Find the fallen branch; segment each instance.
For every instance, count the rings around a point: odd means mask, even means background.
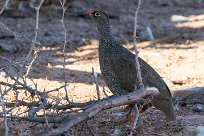
[[[63,105],[59,105],[55,106],[55,105],[50,103],[46,105],[43,109],[50,109],[61,110],[65,110],[75,108],[79,108],[83,110],[83,109],[87,109],[87,107],[88,107],[96,102],[97,101],[92,100],[94,101],[90,101],[82,103],[72,103]],[[15,105],[18,107],[23,106],[27,106],[29,108],[33,107],[37,107],[40,106],[40,102],[39,101],[27,102],[19,100],[20,101],[15,102],[11,103],[13,102],[5,102],[5,105],[7,108],[12,107]]]
[[[175,90],[171,92],[173,97],[184,97],[195,94],[196,93],[204,93],[204,87],[195,87],[193,88],[189,88],[177,90]]]
[[[126,105],[134,103],[138,103],[141,99],[152,97],[159,94],[159,91],[155,88],[146,88],[148,89],[141,90],[141,89],[136,92],[129,93],[129,94],[116,97],[113,97],[108,99],[106,98],[99,101],[91,106],[83,112],[80,112],[75,115],[72,116],[65,119],[56,129],[52,128],[45,129],[45,130],[38,134],[35,135],[38,136],[47,136],[58,135],[62,134],[67,131],[72,127],[85,120],[89,118],[91,118],[97,114],[101,111],[115,107],[119,106]]]
[[[17,84],[24,88],[26,90],[33,96],[37,95],[36,94],[41,96],[41,95],[45,94],[44,93],[32,88],[33,87],[28,86],[21,82],[20,82],[18,77],[16,78],[11,75],[6,71],[4,71],[11,79],[15,81],[16,84],[10,84],[6,83],[6,85],[4,82],[0,82],[0,84],[5,85],[11,87],[15,89],[18,87]],[[7,91],[6,91],[2,94],[4,95],[9,92]]]
[[[172,91],[173,98],[176,104],[179,105],[183,105],[194,104],[198,103],[199,104],[204,104],[204,87],[195,87],[193,88],[189,88],[178,90]]]
[[[32,117],[27,117],[13,116],[4,116],[0,115],[0,117],[4,117],[12,119],[21,120],[29,121],[33,122],[44,123],[48,122],[51,123],[58,123],[62,122],[64,118],[60,117],[36,117],[30,118]]]

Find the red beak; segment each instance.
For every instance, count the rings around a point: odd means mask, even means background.
[[[88,11],[83,14],[85,14],[91,16],[93,16],[92,12],[93,14],[93,11]]]

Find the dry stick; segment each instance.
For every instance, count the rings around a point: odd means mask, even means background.
[[[66,75],[65,69],[66,57],[65,52],[67,41],[67,32],[64,22],[64,17],[66,9],[64,6],[65,6],[66,0],[60,0],[60,2],[63,12],[62,11],[62,16],[61,21],[64,32],[64,38],[63,53],[63,67],[64,81],[64,88],[66,95],[66,99],[70,104],[71,102],[68,96],[67,86]]]
[[[5,71],[6,74],[9,75],[11,79],[15,81],[14,85],[18,84],[25,87],[24,89],[28,91],[29,93],[30,91],[31,96],[37,95],[36,94],[40,96],[41,100],[45,100],[46,101],[44,96],[48,94],[46,93],[40,92],[35,89],[30,88],[32,87],[27,86],[26,78],[22,78],[24,79],[24,83],[21,83],[18,79],[18,76],[17,78],[17,79],[16,79],[9,74],[9,73]],[[42,103],[42,104],[37,107],[38,108],[33,108],[28,112],[30,116],[34,115],[38,110],[39,112],[39,110],[44,108],[46,104],[44,103]],[[16,102],[15,104],[14,102],[14,107],[18,106],[19,102],[18,101],[18,97],[17,95]],[[14,90],[18,88],[14,86],[12,84],[10,88],[13,86],[13,88]],[[7,84],[4,85],[9,86],[8,82]],[[1,81],[0,83],[1,85]]]
[[[13,88],[14,92],[15,90],[16,96],[15,95],[16,99],[15,102],[10,109],[6,111],[6,113],[4,112],[0,112],[0,115],[5,114],[3,115],[8,114],[12,111],[12,110],[16,108],[18,103],[18,93],[19,93],[16,88]],[[7,107],[7,103],[5,101],[4,103],[5,107]],[[5,89],[4,92],[8,90],[9,89],[6,89],[7,86],[5,86]],[[4,96],[4,93],[0,92],[3,93],[0,95]],[[11,88],[10,86],[9,90]],[[1,83],[0,85],[1,87]],[[14,84],[15,84],[15,83],[14,82]]]
[[[39,28],[39,11],[44,1],[45,0],[41,0],[39,5],[37,5],[39,6],[35,8],[36,10],[36,18],[35,33],[31,44],[31,48],[28,54],[27,55],[26,59],[24,61],[21,66],[21,70],[19,72],[19,76],[17,78],[17,82],[19,78],[19,77],[23,75],[23,81],[26,81],[26,77],[28,74],[31,68],[33,63],[37,57],[37,51],[35,47],[35,45],[37,41],[38,32]],[[27,67],[26,73],[24,74],[22,74],[24,68],[29,60],[29,59],[31,55],[33,51],[33,56],[30,62]],[[14,34],[15,37],[16,35],[16,33],[12,31],[8,28],[6,26],[5,27],[3,23],[0,24],[9,31]],[[25,83],[27,82],[24,82],[25,86],[28,86]]]
[[[0,12],[0,16],[2,14],[7,7],[8,4],[10,0],[6,0]]]
[[[150,40],[155,40],[154,36],[150,27],[151,26],[147,26],[147,28],[146,28],[150,38]]]
[[[30,70],[33,63],[37,57],[37,51],[35,47],[35,44],[37,40],[38,33],[39,27],[39,15],[40,9],[44,1],[45,0],[41,0],[39,5],[36,7],[35,6],[36,14],[36,20],[35,31],[33,39],[31,44],[31,48],[28,54],[27,55],[27,56],[22,66],[24,67],[29,59],[33,51],[33,57],[30,63],[27,67],[28,68],[24,76],[25,77],[27,76]]]
[[[33,122],[44,123],[48,122],[51,123],[58,123],[62,122],[64,118],[60,117],[55,117],[51,118],[53,117],[48,118],[47,116],[47,118],[43,117],[35,117],[31,118],[29,117],[15,116],[4,116],[0,115],[0,117],[4,117],[12,119],[21,120],[29,121]],[[68,116],[69,115],[65,116],[68,117]]]
[[[39,16],[39,11],[42,4],[44,0],[41,0],[41,1],[38,7],[36,7],[36,22],[35,33],[34,37],[32,41],[28,38],[22,35],[20,36],[15,33],[17,32],[14,32],[7,27],[2,23],[0,22],[2,26],[10,32],[14,34],[15,37],[23,37],[32,42],[31,46],[32,46],[26,58],[22,64],[21,67],[21,71],[20,69],[19,74],[21,77],[23,70],[23,69],[26,65],[30,57],[32,52],[34,51],[34,53],[32,54],[34,54],[32,59],[25,74],[24,73],[23,79],[25,80],[26,77],[30,70],[33,63],[37,57],[37,51],[35,49],[35,45],[37,42],[37,37],[39,26],[38,28]],[[17,82],[19,78],[20,77],[17,77]]]
[[[24,35],[19,33],[17,33],[14,31],[13,31],[4,24],[5,23],[0,22],[0,25],[9,32],[13,34],[15,38],[23,38],[27,40],[29,42],[33,42],[31,39]],[[40,45],[40,43],[41,42],[37,41],[34,43]]]
[[[136,34],[138,26],[137,19],[138,21],[138,15],[139,9],[141,5],[142,0],[139,0],[138,3],[138,5],[135,13],[134,26],[133,40],[133,44],[135,52],[135,65],[137,73],[137,77],[136,77],[138,81],[138,88],[142,89],[144,92],[144,85],[142,79],[140,65],[138,58],[139,50],[137,44],[137,39]],[[134,107],[135,109],[135,118],[133,124],[132,129],[133,130],[137,127],[136,126],[139,116],[139,112],[137,104],[136,103]],[[131,131],[130,135],[128,136],[132,136],[133,135],[133,131]]]
[[[9,65],[16,69],[16,71],[19,71],[18,64],[17,62],[11,60],[4,57],[0,56],[0,59],[7,62],[8,64],[9,62],[8,66]],[[2,69],[1,70],[2,72]]]
[[[12,84],[11,84],[4,82],[0,82],[0,85],[8,86],[9,88],[6,90],[4,90],[3,95],[4,96],[5,95],[10,91],[15,88],[16,88],[17,82],[16,82]]]
[[[141,2],[143,1],[139,0],[138,3],[138,5],[135,13],[134,26],[133,40],[133,44],[135,52],[135,60],[136,64],[135,62],[136,65],[135,65],[137,72],[137,77],[136,77],[138,80],[139,88],[144,88],[144,85],[142,79],[140,66],[138,58],[139,51],[139,47],[137,45],[137,39],[136,34],[138,26],[137,21],[139,9],[141,5]]]
[[[23,86],[21,87],[25,87],[23,88],[32,94],[30,95],[35,95],[36,94],[41,95],[45,94],[44,93],[34,89],[32,87],[25,85],[25,83],[20,82],[18,79],[18,77],[16,78],[8,73],[7,71],[4,71],[11,79],[15,81],[14,85],[15,84],[17,84]],[[4,83],[2,82],[0,82],[0,83]],[[7,85],[9,85],[8,83]]]
[[[94,82],[96,86],[97,96],[98,100],[100,100],[100,92],[97,78],[97,73],[95,72],[93,66],[92,69],[92,74],[94,81]]]
[[[104,84],[102,87],[104,88],[102,90],[104,94],[106,97],[110,97],[109,96],[106,91],[105,88]]]
[[[103,99],[92,105],[83,112],[80,112],[75,115],[69,117],[65,119],[64,120],[63,122],[59,124],[58,128],[54,129],[55,128],[48,128],[38,134],[35,135],[38,136],[46,136],[59,135],[64,133],[65,132],[71,130],[69,129],[73,127],[76,125],[85,120],[93,117],[100,112],[104,110],[119,106],[126,105],[139,102],[140,100],[144,98],[148,98],[159,94],[159,91],[155,88],[148,88],[144,90],[141,90],[141,89],[137,92],[135,91],[127,94],[127,95],[118,96],[118,97],[107,98]]]
[[[7,114],[6,109],[4,102],[4,99],[3,94],[1,88],[1,84],[0,87],[0,95],[1,95],[0,99],[2,107],[4,114],[4,120],[5,132],[5,136],[8,136],[9,128],[7,123],[7,119],[6,114]],[[6,87],[5,85],[5,89],[6,91]]]
[[[39,11],[41,6],[44,1],[45,0],[41,0],[41,1],[38,7],[36,7],[36,22],[35,33],[34,37],[32,41],[30,39],[23,35],[20,35],[13,31],[7,27],[1,22],[0,21],[1,26],[2,26],[8,31],[14,35],[16,37],[23,37],[29,41],[31,41],[32,44],[30,45],[32,46],[25,60],[22,64],[21,66],[21,70],[19,71],[19,75],[21,75],[16,78],[18,79],[16,79],[14,84],[16,84],[19,79],[19,78],[22,74],[23,69],[26,65],[33,51],[34,51],[33,56],[34,56],[31,61],[25,74],[23,77],[24,81],[25,79],[25,78],[29,72],[32,65],[37,56],[37,51],[35,49],[35,44],[37,44],[37,37],[39,26],[38,28],[39,16]],[[4,5],[3,8],[0,13],[2,13],[5,9],[9,1],[10,0],[7,0]],[[7,93],[9,91],[8,89]]]
[[[10,90],[24,90],[24,89],[30,93],[31,93],[32,96],[37,95],[42,99],[44,95],[47,95],[52,92],[57,91],[62,88],[64,88],[64,86],[62,86],[58,88],[48,91],[45,93],[33,88],[29,86],[26,86],[25,83],[22,83],[18,80],[10,75],[6,71],[6,74],[10,76],[11,79],[15,81],[15,83],[13,84],[5,83],[7,82],[0,81],[0,85],[8,86],[10,88],[3,92],[3,96],[7,94],[9,91]],[[45,108],[48,109],[64,110],[74,108],[80,108],[85,109],[91,104],[95,102],[96,101],[88,101],[90,102],[80,103],[72,103],[74,102],[65,105],[61,105],[51,104],[46,105]],[[22,106],[26,106],[30,108],[31,107],[38,107],[40,105],[38,101],[30,102],[31,103],[19,100],[15,102],[17,103],[8,103],[10,102],[5,103],[7,107],[12,107],[16,105],[17,107]]]
[[[49,103],[46,105],[45,105],[44,109],[50,109],[61,110],[65,110],[74,108],[75,109],[79,109],[81,110],[86,109],[91,105],[97,102],[95,101],[97,100],[94,100],[90,101],[82,103],[72,103],[64,105],[58,105]],[[29,108],[34,107],[39,107],[40,105],[40,103],[38,101],[28,102],[20,100],[18,100],[18,101],[14,103],[15,102],[5,102],[5,106],[8,107],[14,107],[16,104],[16,107],[25,106]],[[1,112],[0,114],[1,116]]]

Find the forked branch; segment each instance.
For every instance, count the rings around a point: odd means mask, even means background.
[[[67,131],[72,127],[85,120],[93,117],[101,111],[109,109],[115,107],[119,106],[126,105],[139,102],[142,99],[152,97],[159,94],[159,91],[155,88],[148,88],[144,90],[141,90],[141,89],[137,92],[133,92],[126,95],[123,95],[118,97],[114,97],[106,99],[106,98],[101,100],[96,103],[92,105],[83,112],[80,112],[75,115],[69,117],[64,120],[56,129],[50,128],[47,129],[38,134],[35,135],[38,136],[47,136],[58,135],[62,134]]]

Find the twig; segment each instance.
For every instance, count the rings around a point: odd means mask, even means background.
[[[11,84],[4,82],[0,82],[0,85],[8,86],[9,88],[6,90],[4,90],[3,95],[4,96],[5,95],[10,91],[15,88],[16,88],[17,82],[16,82],[12,84]],[[5,71],[5,73],[6,73],[6,72]]]
[[[26,67],[25,66],[30,57],[33,51],[33,56],[31,60],[29,65],[27,66],[27,70],[24,76],[25,77],[27,76],[30,70],[33,63],[37,57],[37,51],[35,47],[35,46],[37,39],[39,27],[39,12],[42,5],[44,1],[45,0],[41,0],[39,5],[36,7],[35,6],[36,14],[36,20],[35,31],[34,36],[32,41],[30,50],[26,57],[26,58],[23,64],[22,63],[22,67]],[[21,72],[20,73],[21,75]]]
[[[42,109],[43,109],[48,105],[48,101],[47,100],[48,95],[46,92],[45,94],[41,96],[41,103],[38,107],[30,109],[28,113],[29,118],[30,117],[34,117],[34,116],[36,113],[37,112]]]
[[[3,94],[1,88],[1,84],[0,86],[0,92],[1,98],[0,96],[1,100],[0,98],[2,105],[1,103],[4,114],[5,117],[4,118],[5,133],[5,136],[8,136],[9,128],[7,123],[7,119],[6,114],[7,114],[4,102],[4,99]],[[5,89],[6,91],[6,87],[5,85]]]
[[[143,0],[138,0],[138,4],[137,8],[135,12],[134,26],[133,39],[133,44],[135,52],[135,64],[137,76],[138,84],[137,89],[141,89],[144,91],[144,85],[142,79],[140,65],[138,58],[139,51],[139,47],[137,45],[137,39],[136,34],[138,26],[138,22],[137,24],[138,18],[138,14],[142,1]],[[139,116],[139,112],[137,104],[135,104],[135,118],[133,123],[132,130],[133,130],[136,128],[136,124],[138,120]],[[129,136],[132,136],[133,135],[133,131],[132,131],[131,132]],[[137,91],[139,90],[135,90]]]
[[[133,40],[133,44],[135,52],[135,61],[136,67],[135,65],[137,72],[137,77],[136,77],[138,80],[138,86],[140,89],[145,87],[144,86],[142,79],[140,66],[138,58],[139,50],[139,48],[137,44],[137,39],[136,34],[138,26],[137,22],[138,14],[142,1],[143,0],[138,0],[138,5],[135,13],[134,26]]]
[[[8,4],[10,0],[6,0],[0,12],[0,16],[2,14],[7,7]]]
[[[20,120],[24,120],[34,122],[42,123],[46,123],[46,121],[50,123],[59,123],[63,121],[67,116],[63,118],[61,117],[55,117],[51,118],[50,116],[50,118],[46,117],[48,118],[42,117],[32,117],[34,118],[27,117],[13,116],[4,116],[0,115],[0,117],[4,117],[14,119]]]
[[[17,33],[14,31],[13,31],[4,24],[5,23],[0,22],[0,25],[8,31],[13,34],[15,38],[23,38],[27,40],[27,41],[31,43],[33,41],[31,39],[26,36],[22,34]],[[40,45],[41,45],[39,41],[36,41],[35,44]]]
[[[0,59],[7,62],[8,64],[9,62],[9,65],[16,69],[18,72],[19,70],[18,62],[16,62],[14,61],[1,56],[0,55]]]
[[[139,115],[139,110],[137,104],[134,105],[135,115],[135,119],[133,123],[132,129],[129,135],[127,136],[132,136],[133,135],[133,131],[136,127],[138,121]]]
[[[65,96],[67,101],[70,103],[71,103],[71,102],[68,96],[67,86],[66,75],[65,69],[66,59],[65,51],[67,42],[67,32],[64,22],[64,17],[66,9],[64,6],[65,6],[66,0],[60,0],[60,2],[63,12],[62,13],[62,17],[60,22],[61,22],[64,32],[64,37],[63,52],[63,68],[64,82],[64,88],[66,96]]]
[[[91,105],[97,102],[98,101],[93,101],[95,100],[91,101],[90,101],[82,103],[73,103],[62,105],[58,105],[49,103],[46,105],[44,105],[44,109],[50,109],[61,110],[65,110],[75,108],[75,109],[77,108],[82,109],[80,110],[86,109]],[[41,105],[39,101],[28,102],[20,100],[18,100],[18,101],[14,103],[15,102],[11,103],[13,102],[5,102],[5,106],[8,107],[12,107],[16,105],[16,107],[25,106],[29,108],[34,107],[39,107]]]
[[[11,79],[15,81],[15,83],[22,86],[23,88],[24,86],[24,89],[28,91],[30,94],[31,92],[32,97],[33,96],[36,94],[41,95],[45,94],[44,93],[34,89],[29,86],[26,85],[26,84],[19,81],[19,77],[16,78],[9,74],[8,72],[4,71]],[[12,83],[11,86],[13,86]],[[0,83],[2,83],[1,81]],[[7,85],[9,85],[8,83]]]
[[[146,28],[150,38],[150,40],[155,40],[154,36],[150,27],[151,26],[147,26]]]
[[[110,97],[109,96],[106,91],[105,88],[104,84],[102,87],[103,87],[103,92],[106,97]]]
[[[100,92],[97,78],[97,73],[95,72],[93,66],[92,69],[92,74],[94,81],[94,82],[96,86],[97,96],[98,100],[100,100]]]
[[[91,118],[97,114],[101,111],[115,107],[119,106],[126,105],[139,102],[142,99],[154,96],[159,94],[159,91],[155,88],[148,88],[145,90],[138,90],[137,92],[135,91],[126,95],[118,96],[119,97],[114,97],[107,99],[106,98],[99,101],[91,106],[83,112],[80,112],[75,115],[72,116],[65,119],[64,120],[56,129],[50,128],[47,129],[38,134],[35,135],[38,136],[46,136],[59,135],[63,133],[79,123],[89,118]]]

